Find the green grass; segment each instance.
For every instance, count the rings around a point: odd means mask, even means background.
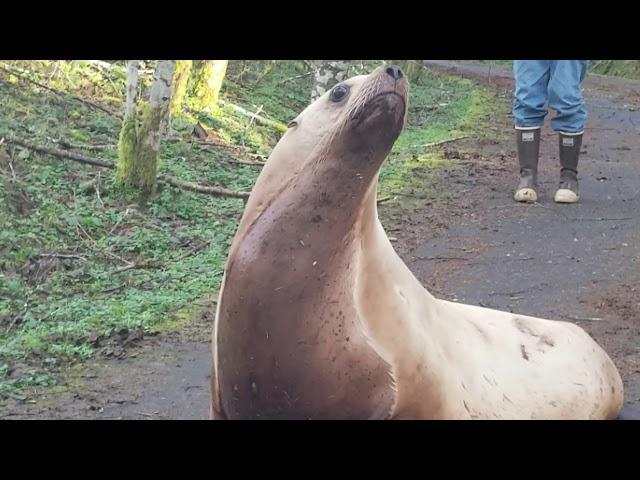
[[[113,172],[5,145],[0,147],[0,396],[31,386],[48,386],[55,382],[56,372],[63,366],[96,355],[96,340],[127,331],[163,331],[182,328],[194,312],[193,305],[219,288],[224,262],[244,205],[241,200],[214,197],[180,190],[161,184],[158,195],[144,208],[127,202],[114,184]],[[284,61],[276,62],[231,62],[221,98],[227,103],[210,114],[187,113],[173,121],[174,135],[188,136],[196,120],[226,142],[247,146],[254,153],[268,155],[282,131],[254,123],[227,107],[229,102],[235,103],[276,121],[286,123],[306,107],[312,81],[306,62]],[[471,82],[425,71],[411,88],[408,124],[381,173],[381,195],[420,187],[413,173],[443,164],[436,151],[425,151],[420,145],[469,132],[493,99]],[[117,144],[120,120],[75,100],[59,96],[0,71],[0,139],[9,133],[48,146],[61,139],[78,144]],[[259,172],[259,168],[229,163],[229,149],[200,146],[187,142],[162,142],[159,171],[190,181],[220,185],[235,190],[250,190]],[[124,96],[123,65],[105,69],[83,62],[21,62],[13,64],[34,71],[40,81],[120,110]],[[116,148],[83,153],[115,162]],[[365,71],[380,62],[361,62]],[[150,82],[148,73],[142,79],[145,90]],[[131,262],[141,268],[122,269]]]
[[[482,125],[486,124],[495,103],[493,96],[485,89],[466,79],[445,76],[426,70],[411,86],[407,126],[397,141],[389,158],[381,170],[379,191],[381,196],[392,195],[405,192],[418,192],[426,187],[425,176],[429,176],[429,172],[446,163],[441,157],[438,149],[425,149],[423,145],[465,135],[482,136]],[[412,207],[419,208],[419,202]],[[446,196],[440,199],[446,202]]]
[[[590,67],[590,71],[594,73],[604,75],[636,80],[640,79],[640,61],[636,60],[596,60],[591,63]]]

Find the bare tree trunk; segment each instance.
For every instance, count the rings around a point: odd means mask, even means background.
[[[125,118],[135,113],[138,81],[138,76],[139,60],[130,60],[127,64],[127,74],[126,95]]]
[[[314,84],[312,88],[311,97],[312,102],[321,96],[335,85],[340,82],[346,79],[349,66],[349,61],[341,60],[322,60],[315,64]]]
[[[133,109],[134,114],[125,118],[121,132],[119,149],[118,170],[117,176],[121,182],[128,186],[135,188],[143,199],[154,193],[156,186],[158,155],[161,135],[166,125],[170,108],[172,87],[175,64],[175,60],[158,60],[156,66],[149,102],[142,110],[140,125],[138,125],[135,105]],[[129,103],[129,87],[133,82],[133,74],[128,77],[127,99]],[[131,107],[128,102],[127,108]]]
[[[156,68],[150,96],[149,104],[144,113],[138,133],[138,147],[137,158],[138,166],[137,170],[138,184],[145,196],[154,193],[156,185],[158,155],[160,143],[161,133],[165,128],[168,118],[170,107],[173,77],[175,69],[175,60],[158,60]]]
[[[228,60],[201,60],[199,61],[194,61],[191,76],[189,83],[189,92],[193,100],[194,107],[203,111],[210,111],[217,103],[222,84],[226,74]]]
[[[125,115],[120,132],[118,147],[118,158],[116,175],[116,179],[121,183],[125,185],[134,185],[135,181],[134,172],[136,163],[137,149],[137,93],[139,60],[129,60],[127,66],[126,100],[125,111]]]

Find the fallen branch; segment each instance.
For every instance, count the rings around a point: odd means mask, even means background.
[[[297,75],[283,80],[279,82],[278,81],[278,85],[281,85],[290,81],[308,76],[312,74],[314,72],[310,71],[303,74]]]
[[[131,209],[127,208],[124,213],[117,221],[110,230],[107,236],[110,236],[120,224],[125,217],[129,214],[130,210]]]
[[[126,271],[131,270],[129,269],[139,268],[139,265],[138,265],[134,263],[130,263],[130,264],[117,268],[113,270],[109,271],[109,275],[117,274]]]
[[[137,262],[133,263],[123,259],[119,259],[125,263],[125,265],[109,271],[109,275],[120,273],[126,271],[133,269],[148,269],[161,268],[165,265],[163,263],[159,262],[144,260]]]
[[[53,258],[70,259],[78,259],[86,262],[86,258],[79,255],[70,254],[66,254],[52,253],[48,254],[40,253],[42,254],[38,254],[38,256],[43,257]]]
[[[4,392],[2,395],[9,398],[19,401],[25,401],[29,398],[27,396],[15,394],[8,392]],[[3,415],[2,418],[3,418],[10,415]],[[18,414],[13,414],[16,415]]]
[[[223,160],[229,163],[236,164],[256,166],[263,166],[267,163],[262,161],[257,161],[245,160],[234,157],[228,156],[223,157]],[[205,145],[197,145],[202,150],[213,153],[217,153],[211,150]]]
[[[13,156],[10,156],[9,159],[8,165],[11,171],[11,179],[14,183],[17,181],[17,177],[15,171],[13,167]],[[0,138],[0,146],[2,146],[5,142],[5,138],[3,137],[4,138]]]
[[[91,157],[87,157],[74,152],[60,150],[55,148],[37,145],[27,141],[13,137],[7,137],[5,140],[9,143],[22,146],[38,152],[69,159],[83,163],[106,168],[114,169],[115,165],[111,162]],[[159,175],[158,180],[163,181],[175,187],[197,192],[220,196],[225,196],[235,198],[241,198],[245,199],[249,197],[249,192],[237,192],[221,187],[203,185],[191,182],[183,181],[168,175]]]
[[[421,145],[417,145],[416,147],[418,147],[427,148],[444,144],[449,143],[463,139],[470,137],[468,135],[464,135],[462,136],[454,137],[452,138],[439,141]]]
[[[267,163],[266,162],[256,161],[245,160],[229,157],[225,157],[225,161],[226,161],[233,164],[237,164],[255,166],[263,166]]]
[[[109,275],[121,273],[133,269],[161,268],[167,265],[164,263],[146,261],[133,263],[125,261],[127,264],[110,271]],[[211,243],[211,239],[190,249],[179,256],[175,261],[180,261],[206,248]],[[106,290],[101,293],[108,293],[122,288],[122,286]]]
[[[115,149],[117,145],[78,145],[70,143],[65,140],[60,140],[56,143],[62,147],[69,150],[108,150]],[[264,166],[266,162],[262,162],[249,160],[244,160],[240,158],[232,158],[226,157],[224,160],[229,163],[232,163],[240,165]],[[229,146],[219,143],[203,141],[198,140],[191,142],[197,144],[201,149],[209,151],[206,145],[213,145],[223,147],[227,147],[231,149],[236,146],[230,145]],[[181,138],[173,138],[169,141],[189,141]],[[263,155],[253,154],[246,154],[255,157],[263,157]]]
[[[65,140],[61,139],[53,143],[56,143],[65,149],[72,150],[96,150],[115,149],[117,145],[109,144],[96,145],[86,144],[73,144]]]
[[[215,146],[224,148],[230,150],[237,150],[244,151],[242,154],[256,158],[263,158],[266,156],[258,154],[247,153],[248,147],[244,147],[239,145],[231,145],[219,142],[211,141],[210,139],[206,140],[202,139],[188,139],[180,137],[170,137],[164,140],[170,142],[178,142],[182,141],[195,144],[203,150],[208,151],[207,146]],[[239,159],[235,157],[226,157],[225,160],[230,163],[237,164],[257,166],[263,166],[267,162],[261,161],[254,161]]]
[[[211,240],[210,240],[190,249],[186,252],[180,255],[176,260],[176,261],[180,261],[202,250],[208,246],[211,242]]]
[[[4,333],[6,334],[10,332],[11,330],[15,325],[23,316],[25,312],[22,312],[15,316],[14,317],[6,329]]]
[[[101,206],[104,207],[104,203],[101,197],[100,192],[100,187],[99,189],[100,183],[100,172],[98,172],[97,179],[95,186],[94,186],[98,201],[99,201]]]
[[[21,312],[14,316],[12,320],[8,326],[5,330],[4,334],[8,334],[18,321],[20,321],[24,316],[28,310],[28,306],[29,305],[25,304],[23,309]]]
[[[30,78],[22,70],[6,65],[0,65],[0,69],[10,74],[15,75],[20,78],[39,87],[61,96],[65,96],[81,102],[89,106],[100,110],[108,114],[116,117],[122,119],[122,115],[112,111],[103,106],[91,101],[69,93],[50,87]]]
[[[114,164],[111,162],[81,155],[77,153],[60,150],[56,148],[39,145],[11,136],[6,138],[7,143],[18,145],[38,152],[56,156],[66,158],[83,163],[106,168],[114,169]]]
[[[214,195],[224,196],[236,198],[241,198],[245,199],[249,197],[249,192],[237,192],[226,189],[222,187],[212,186],[207,186],[191,182],[183,181],[167,175],[161,175],[157,178],[175,187],[200,193],[204,193]]]
[[[377,204],[381,204],[386,202],[392,199],[394,197],[388,196],[386,197],[380,198],[377,200]]]
[[[218,142],[214,141],[209,138],[205,139],[191,138],[186,138],[178,136],[170,136],[163,139],[163,141],[168,142],[185,142],[201,144],[208,145],[218,146],[234,150],[248,150],[248,147],[242,147],[238,145],[227,144],[222,142]]]
[[[261,105],[252,116],[249,123],[245,129],[244,128],[242,139],[242,146],[245,147],[245,139],[248,132],[250,131],[257,116],[259,116],[259,113],[263,111],[263,105]]]
[[[278,130],[286,130],[286,125],[280,122],[274,121],[255,114],[256,113],[247,110],[237,105],[223,101],[224,100],[219,100],[219,103],[223,105],[228,105],[230,108],[239,113],[250,118],[254,118],[255,121],[260,124],[272,127]]]
[[[121,290],[123,288],[126,286],[126,283],[121,284],[121,285],[104,290],[100,293],[105,294],[110,293]]]
[[[275,60],[270,60],[266,67],[257,79],[253,84],[252,86],[255,87],[260,83],[273,68],[276,62]]]

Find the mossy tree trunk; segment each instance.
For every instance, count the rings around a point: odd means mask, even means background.
[[[192,99],[192,103],[195,108],[202,111],[210,111],[217,103],[222,84],[225,77],[228,64],[228,60],[199,60],[193,62],[188,89],[189,94]]]
[[[311,101],[314,101],[338,83],[346,79],[349,66],[349,61],[341,60],[322,60],[315,63],[315,68],[314,81],[311,94]]]
[[[170,109],[173,77],[175,69],[175,60],[158,60],[156,67],[149,102],[143,113],[138,131],[137,163],[136,174],[137,187],[141,189],[143,194],[151,194],[155,191],[156,183],[158,157],[161,135],[167,122]]]
[[[130,90],[135,92],[133,71],[134,67],[131,60],[129,67],[127,86],[127,110],[120,135],[117,177],[121,183],[137,191],[141,199],[147,198],[155,192],[159,149],[161,134],[167,124],[170,108],[173,77],[175,69],[175,60],[158,60],[156,66],[149,102],[141,108],[134,103],[132,108],[129,103]],[[135,69],[137,76],[137,65]]]
[[[187,91],[187,87],[193,64],[193,60],[177,60],[176,64],[173,85],[173,92],[171,104],[171,115],[174,116],[181,114],[185,97]]]

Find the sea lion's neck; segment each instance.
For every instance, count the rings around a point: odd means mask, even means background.
[[[248,249],[265,255],[267,246],[272,253],[285,253],[296,258],[303,256],[317,256],[313,261],[319,261],[323,255],[334,255],[343,250],[351,239],[355,222],[360,218],[371,188],[376,182],[375,175],[369,171],[375,168],[366,154],[361,154],[362,158],[343,157],[338,159],[327,157],[309,160],[299,174],[290,180],[286,186],[265,205],[255,219],[238,240],[237,254],[243,249],[246,255]]]
[[[372,181],[357,171],[341,168],[326,168],[316,163],[315,171],[303,172],[273,199],[237,240],[237,247],[227,266],[225,290],[220,302],[218,345],[222,352],[220,365],[221,381],[229,391],[241,390],[244,401],[227,398],[224,408],[232,418],[250,418],[257,412],[277,418],[284,413],[290,418],[385,418],[393,404],[393,391],[389,386],[388,366],[369,345],[360,325],[353,300],[357,261],[356,251],[361,242],[356,227],[363,212],[363,203]],[[241,364],[246,367],[241,373],[236,367]]]

